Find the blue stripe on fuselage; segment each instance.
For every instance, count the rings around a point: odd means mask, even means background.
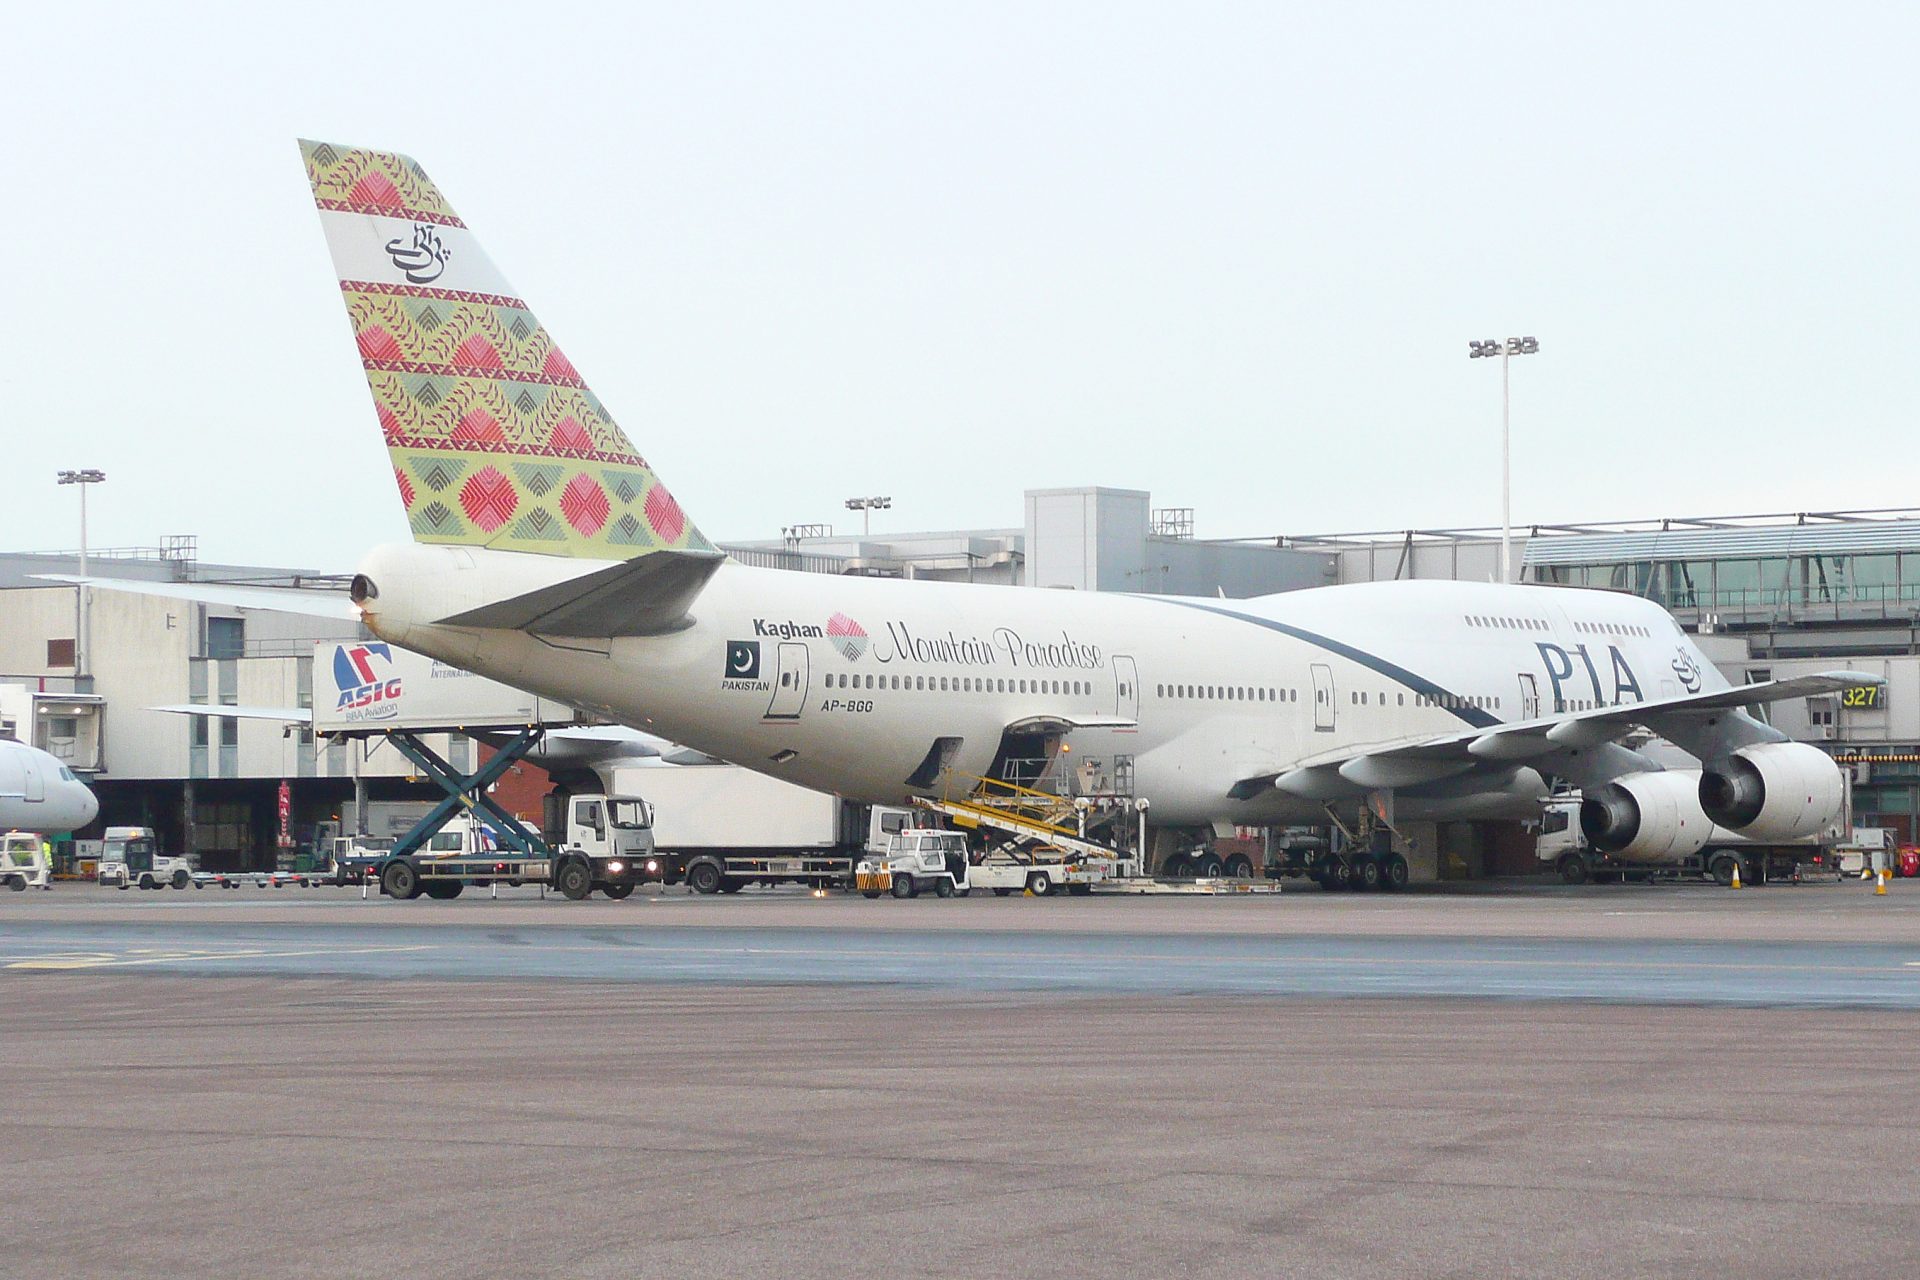
[[[1472,727],[1483,728],[1496,726],[1502,723],[1498,718],[1439,685],[1385,659],[1352,646],[1292,625],[1202,602],[1161,597],[1139,597],[1166,604],[1195,609],[1246,622],[1278,632],[1316,646],[1360,664],[1400,683],[1412,691],[1433,698],[1459,698],[1461,705],[1438,704]]]

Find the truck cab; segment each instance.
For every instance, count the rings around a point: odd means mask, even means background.
[[[30,887],[51,889],[51,861],[41,837],[33,833],[16,831],[0,836],[0,884],[11,891],[22,891]]]
[[[652,806],[638,797],[585,794],[565,798],[565,828],[548,839],[551,844],[584,854],[593,861],[624,862],[623,871],[631,869],[643,880],[658,872],[657,866],[648,866],[654,852]]]
[[[940,897],[964,896],[971,890],[966,838],[962,833],[923,828],[906,828],[891,834],[885,854],[862,859],[855,871],[856,889],[870,899],[889,892],[896,898],[911,898],[926,890]]]
[[[192,871],[186,858],[160,854],[154,829],[142,827],[108,827],[105,833],[98,873],[98,883],[122,888],[161,889],[169,886],[185,890],[192,882]]]
[[[370,870],[376,870],[397,842],[390,836],[353,835],[332,837],[328,851],[328,870],[332,879],[341,884],[354,882]]]

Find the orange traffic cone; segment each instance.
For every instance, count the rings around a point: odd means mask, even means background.
[[[1876,896],[1883,896],[1887,894],[1887,881],[1889,877],[1889,873],[1883,868],[1879,873],[1876,882],[1876,888],[1875,892]]]
[[[1737,890],[1743,888],[1740,871],[1740,864],[1737,858],[1733,862],[1732,878],[1730,884],[1731,888]]]

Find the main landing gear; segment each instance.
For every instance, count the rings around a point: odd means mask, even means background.
[[[1406,857],[1393,849],[1394,838],[1399,835],[1388,819],[1368,804],[1361,805],[1357,827],[1349,828],[1332,805],[1324,807],[1331,822],[1345,838],[1343,850],[1320,855],[1311,863],[1310,874],[1322,888],[1330,891],[1344,889],[1397,891],[1405,888],[1409,878],[1409,867]],[[1402,844],[1409,844],[1405,837],[1400,836]]]
[[[1332,891],[1344,889],[1396,891],[1405,888],[1409,877],[1409,866],[1404,856],[1398,853],[1379,853],[1350,851],[1342,854],[1325,854],[1314,862],[1311,873],[1313,878],[1324,889]]]

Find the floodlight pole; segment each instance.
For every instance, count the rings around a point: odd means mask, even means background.
[[[1500,561],[1500,580],[1502,584],[1512,583],[1511,562],[1511,491],[1510,468],[1510,382],[1509,371],[1510,353],[1504,346],[1501,353],[1502,383],[1502,480],[1501,484],[1502,530]]]
[[[1502,584],[1513,581],[1512,566],[1510,409],[1510,357],[1517,355],[1533,354],[1538,351],[1538,339],[1528,336],[1508,338],[1503,344],[1492,340],[1478,340],[1470,342],[1470,358],[1492,357],[1497,354],[1501,358],[1502,380],[1501,496],[1501,534],[1499,572]]]
[[[873,497],[859,497],[847,499],[844,504],[848,510],[859,510],[863,516],[863,537],[870,535],[870,516],[873,509],[890,509],[892,500],[890,496],[875,496]]]
[[[80,576],[83,580],[89,577],[87,504],[87,489],[92,484],[102,482],[107,478],[102,470],[90,469],[64,470],[57,473],[57,482],[62,485],[78,485],[80,497]],[[75,683],[78,691],[86,693],[85,681],[89,678],[90,658],[90,587],[83,581],[77,588]]]

